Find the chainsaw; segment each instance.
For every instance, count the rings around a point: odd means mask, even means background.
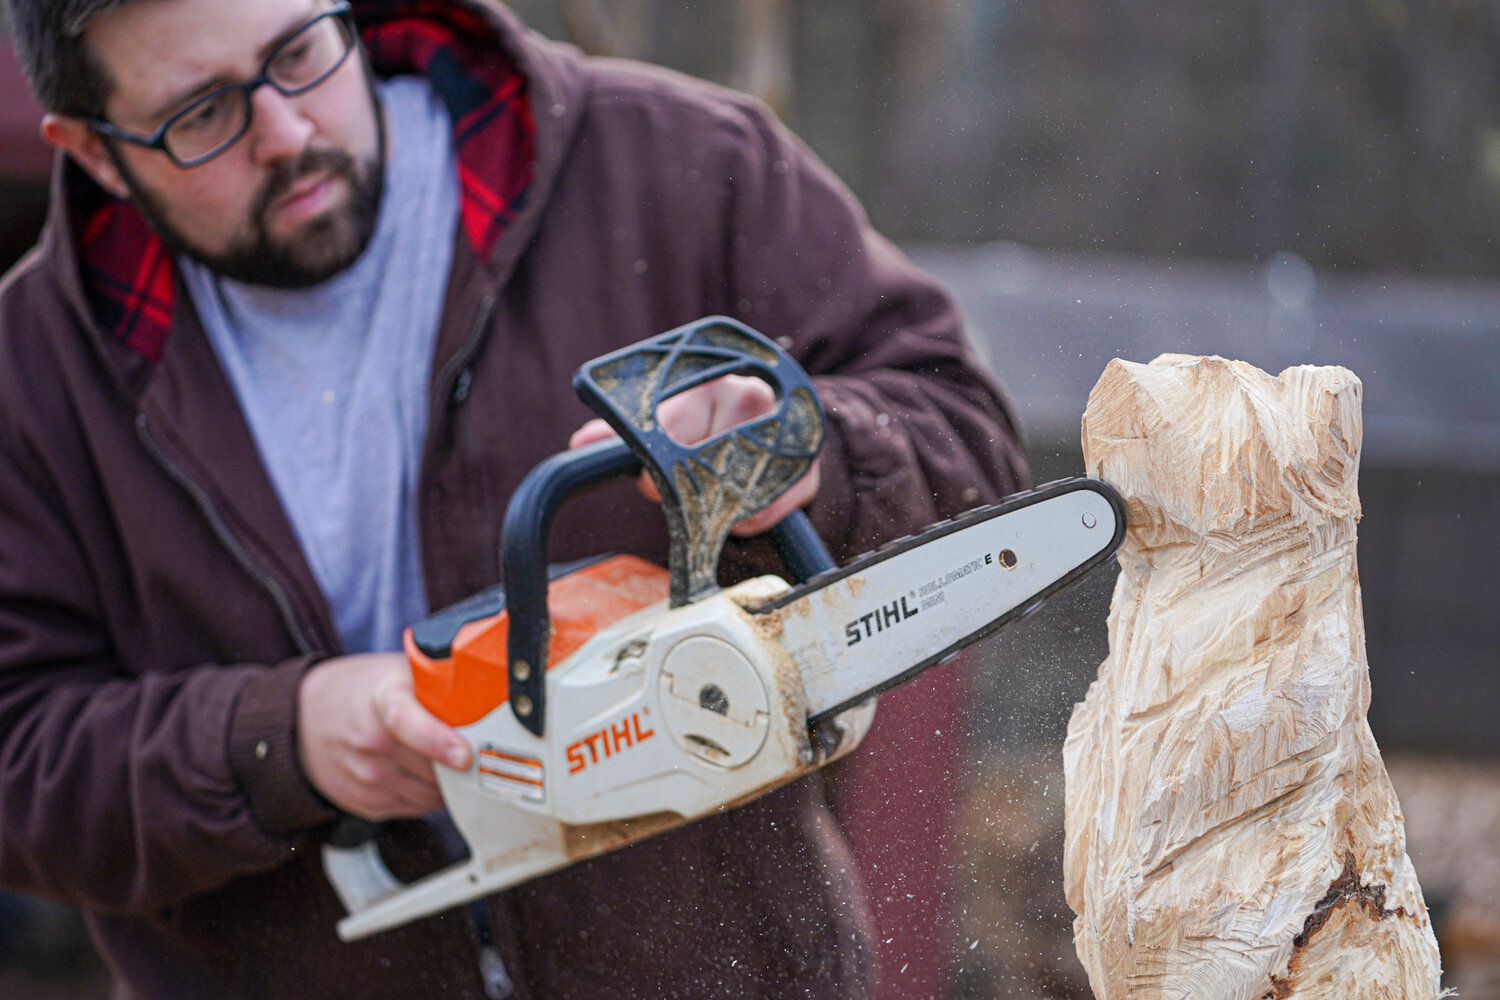
[[[930,527],[839,568],[801,511],[783,520],[771,534],[794,583],[769,574],[720,589],[717,560],[733,525],[769,504],[809,469],[825,436],[822,410],[807,374],[778,346],[734,320],[712,316],[585,364],[574,377],[575,391],[621,438],[554,455],[527,475],[506,508],[500,557],[505,581],[409,628],[404,639],[418,699],[471,743],[474,762],[463,772],[435,765],[447,812],[469,849],[469,858],[407,885],[390,874],[368,833],[331,837],[323,852],[325,870],[348,914],[337,926],[342,939],[353,940],[474,900],[756,797],[852,751],[871,725],[875,697],[1030,611],[1113,554],[1124,536],[1124,506],[1108,485],[1084,478],[1056,482]],[[625,554],[548,567],[545,547],[553,514],[569,496],[644,468],[661,494],[671,544],[667,570]],[[691,387],[733,373],[761,378],[776,392],[773,411],[691,446],[673,440],[654,421],[659,403]]]

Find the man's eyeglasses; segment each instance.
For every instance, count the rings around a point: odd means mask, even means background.
[[[92,129],[113,139],[163,151],[178,167],[195,167],[217,156],[234,144],[250,127],[252,94],[263,85],[269,85],[284,96],[293,97],[313,89],[339,69],[353,49],[356,37],[347,3],[341,3],[312,19],[280,43],[268,56],[254,79],[216,88],[171,115],[149,136],[140,135],[93,117],[85,119]]]

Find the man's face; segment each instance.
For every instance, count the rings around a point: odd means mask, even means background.
[[[189,169],[176,166],[164,153],[123,142],[112,143],[111,157],[132,197],[175,251],[188,253],[221,274],[244,281],[288,287],[307,286],[326,279],[353,262],[372,234],[381,196],[382,132],[363,62],[356,52],[329,78],[310,91],[289,99],[266,85],[253,92],[250,128],[235,144],[210,161]],[[149,135],[176,110],[216,86],[252,79],[273,47],[331,5],[328,0],[135,0],[97,19],[86,28],[85,39],[115,84],[102,117],[130,131]]]

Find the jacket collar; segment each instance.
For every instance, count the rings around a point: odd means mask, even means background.
[[[515,50],[519,24],[440,0],[373,0],[355,4],[355,14],[373,69],[381,77],[407,73],[426,75],[452,117],[461,188],[460,228],[480,259],[488,258],[525,203],[536,168],[537,144],[527,80],[513,58],[496,54]],[[175,269],[171,255],[134,205],[114,199],[65,168],[93,190],[73,189],[69,215],[75,220],[80,271],[90,310],[99,326],[113,338],[154,365],[164,352],[176,297]]]

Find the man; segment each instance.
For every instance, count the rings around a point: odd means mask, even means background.
[[[81,905],[124,997],[474,997],[861,996],[870,971],[859,892],[817,780],[803,780],[747,806],[459,910],[351,945],[333,937],[340,909],[318,866],[318,844],[342,812],[390,821],[381,849],[404,876],[446,864],[440,840],[420,818],[440,805],[430,762],[468,766],[468,745],[419,706],[398,643],[402,625],[495,582],[499,520],[515,484],[542,457],[599,433],[566,386],[581,361],[709,313],[731,313],[783,342],[814,375],[831,423],[818,469],[744,534],[801,505],[842,558],[1017,487],[1024,474],[1009,411],[960,338],[952,305],[877,235],[827,171],[752,101],[651,68],[591,60],[530,34],[501,6],[397,0],[344,7],[325,0],[7,0],[21,59],[47,112],[42,133],[61,150],[44,237],[0,287],[0,887]],[[664,561],[662,516],[627,486],[570,502],[553,527],[553,558],[626,550]],[[766,402],[757,382],[715,382],[662,416],[689,439],[729,425]],[[753,543],[726,557],[727,574],[765,565],[766,552]]]

